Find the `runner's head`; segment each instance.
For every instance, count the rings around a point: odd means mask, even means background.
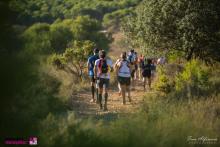
[[[126,60],[126,55],[127,57],[126,52],[122,52],[120,56],[122,58],[120,59]]]
[[[94,48],[93,51],[94,55],[98,55],[99,51],[99,49],[98,48]]]
[[[133,53],[134,53],[134,49],[131,49],[130,52]]]
[[[152,63],[152,60],[151,59],[147,59],[147,63],[150,64]]]
[[[101,58],[105,58],[106,56],[106,52],[104,50],[100,50],[99,53],[99,57]]]

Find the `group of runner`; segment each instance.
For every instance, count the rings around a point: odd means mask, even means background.
[[[103,50],[96,48],[93,51],[94,54],[88,58],[87,66],[88,68],[88,73],[91,80],[91,87],[92,97],[91,102],[95,102],[100,105],[100,109],[107,110],[108,93],[110,77],[110,72],[116,71],[115,72],[117,76],[119,92],[120,97],[122,95],[123,100],[123,104],[126,104],[126,92],[128,97],[129,102],[131,102],[130,86],[132,86],[132,89],[135,90],[135,81],[138,80],[143,80],[143,87],[145,91],[146,89],[146,84],[147,82],[150,90],[151,88],[151,82],[152,80],[155,76],[156,68],[156,64],[158,64],[161,59],[155,60],[157,59],[152,59],[146,58],[142,55],[138,56],[137,52],[136,52],[132,48],[128,53],[126,52],[122,52],[119,59],[116,61],[114,65],[113,64],[112,60],[106,56],[106,52]],[[104,101],[103,100],[103,95],[104,97]],[[103,93],[104,90],[104,95]]]

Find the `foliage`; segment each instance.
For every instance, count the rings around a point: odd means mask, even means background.
[[[219,120],[215,119],[218,108],[217,102],[219,102],[219,98],[212,98],[205,100],[195,100],[190,102],[166,101],[167,97],[162,97],[159,95],[148,95],[144,100],[143,104],[139,113],[128,117],[120,117],[120,119],[108,122],[99,121],[91,119],[83,120],[77,119],[74,114],[70,112],[63,116],[57,116],[50,114],[40,123],[40,138],[42,138],[40,144],[43,146],[69,146],[70,144],[73,146],[109,146],[125,147],[129,146],[133,147],[152,146],[178,146],[182,147],[189,146],[188,137],[192,136],[196,138],[204,134],[213,138],[218,137],[219,128],[218,127]],[[211,146],[218,146],[218,144],[211,144]]]
[[[92,51],[95,46],[95,45],[93,42],[89,41],[74,41],[65,51],[63,54],[54,54],[49,58],[49,62],[51,63],[59,69],[61,69],[71,73],[77,77],[81,77],[82,79],[82,74],[84,66],[88,56],[92,54]]]
[[[85,16],[78,16],[94,12],[93,17],[100,19],[105,13],[109,13],[119,9],[123,9],[135,5],[138,0],[124,0],[120,1],[110,0],[91,0],[80,1],[68,0],[50,0],[46,1],[40,0],[23,0],[12,3],[10,7],[19,8],[18,18],[11,17],[11,12],[8,6],[8,2],[0,2],[0,11],[4,10],[0,18],[0,28],[1,32],[0,36],[1,94],[1,120],[0,128],[2,137],[25,137],[30,135],[39,136],[39,146],[46,146],[120,146],[187,146],[186,138],[189,134],[197,137],[204,134],[215,138],[219,132],[219,77],[219,65],[208,71],[212,74],[207,74],[206,68],[198,62],[188,63],[182,73],[172,76],[167,71],[174,73],[169,67],[163,74],[168,75],[166,78],[170,78],[181,81],[174,88],[178,89],[175,94],[185,93],[185,84],[190,83],[190,87],[199,91],[198,97],[201,96],[200,91],[206,89],[208,85],[214,87],[213,89],[208,88],[213,95],[203,99],[181,102],[170,99],[170,93],[164,97],[160,95],[151,96],[148,94],[142,103],[141,112],[133,115],[127,118],[122,117],[118,120],[111,122],[104,122],[97,120],[78,120],[72,113],[68,113],[67,104],[67,99],[59,96],[61,82],[47,70],[41,70],[42,66],[47,66],[43,57],[47,57],[51,55],[51,63],[61,69],[75,72],[74,78],[82,74],[77,72],[76,68],[80,68],[84,65],[87,56],[91,54],[92,50],[96,44],[102,47],[107,44],[107,39],[100,31],[100,22]],[[12,29],[12,20],[19,24],[31,25],[21,35]],[[76,83],[75,88],[82,88]],[[67,19],[63,20],[63,18],[75,18],[73,19]],[[207,80],[212,84],[206,84]],[[36,21],[41,23],[32,24]],[[165,79],[165,83],[170,80]],[[88,30],[85,32],[81,29]]]
[[[23,36],[24,48],[28,51],[32,52],[34,54],[48,54],[52,53],[53,49],[51,48],[50,35],[50,25],[45,23],[38,23],[33,25],[27,29],[25,31],[22,35]]]
[[[158,1],[152,0],[145,0],[137,9],[136,14],[128,19],[124,24],[123,28],[125,33],[128,37],[132,44],[145,49],[148,52],[167,49],[172,49],[179,50],[185,53],[184,55],[188,61],[194,57],[202,59],[207,61],[214,60],[219,61],[220,50],[219,37],[219,33],[220,29],[219,25],[220,7],[220,2],[217,0],[205,0],[201,1],[181,0],[178,1],[174,0],[162,0]]]
[[[204,95],[209,95],[213,94],[217,90],[215,86],[211,85],[210,80],[212,71],[212,67],[211,67],[204,65],[201,61],[195,60],[191,60],[193,61],[188,62],[183,65],[179,65],[175,63],[173,64],[166,65],[158,69],[158,78],[155,83],[155,88],[160,91],[166,93],[166,94],[173,93],[177,99],[182,98],[187,98],[200,97]]]
[[[179,63],[179,65],[182,61],[183,63],[184,56],[184,52],[183,52],[176,50],[170,50],[166,56],[166,57],[168,61],[168,63]]]
[[[166,93],[170,93],[170,92],[174,91],[175,82],[175,78],[172,77],[175,77],[180,71],[181,73],[181,66],[175,65],[176,64],[172,64],[168,65],[162,66],[157,67],[157,76],[158,78],[156,79],[154,87],[156,88],[156,90]]]
[[[209,74],[208,68],[204,67],[201,62],[195,60],[191,60],[193,61],[186,63],[184,71],[176,77],[176,79],[175,90],[178,92],[182,91],[181,92],[186,94],[187,92],[188,96],[189,97],[190,97],[194,95],[202,95],[202,92],[204,92],[208,89],[209,85],[208,80],[210,72]]]
[[[141,0],[116,0],[118,1],[112,0],[82,0],[84,1],[78,0],[46,0],[48,1],[42,0],[21,0],[23,1],[12,0],[10,7],[19,13],[17,21],[21,24],[32,24],[38,22],[42,22],[51,23],[58,18],[63,19],[67,19],[76,18],[77,16],[81,16],[88,15],[92,18],[99,19],[97,20],[102,20],[103,16],[108,13],[110,13],[117,10],[128,8],[136,6]]]
[[[111,13],[106,13],[108,14],[104,15],[103,21],[103,25],[106,27],[115,26],[117,28],[119,28],[119,25],[121,21],[126,17],[124,16],[131,15],[129,14],[133,13],[133,9],[129,9],[125,8],[127,9],[122,9],[115,11]]]
[[[63,23],[55,23],[50,26],[50,36],[51,48],[53,48],[56,52],[60,53],[58,52],[63,52],[64,50],[67,46],[69,42],[73,40],[73,34],[71,30],[69,28],[69,26],[68,26]]]
[[[104,49],[108,49],[108,45],[111,40],[104,34],[100,32],[101,28],[102,28],[100,23],[98,21],[87,16],[80,16],[73,20],[68,19],[63,21],[58,21],[58,20],[52,24],[41,23],[37,23],[33,25],[26,29],[24,33],[22,34],[24,46],[24,48],[28,51],[39,54],[45,54],[47,55],[53,53],[53,52],[60,53],[64,52],[66,48],[70,45],[72,41],[82,41],[89,40],[96,43],[97,45],[98,46]]]

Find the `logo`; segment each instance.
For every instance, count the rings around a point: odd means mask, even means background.
[[[36,137],[32,137],[34,136],[27,138],[29,139],[19,138],[6,138],[4,143],[6,144],[15,145],[37,145],[38,143],[38,138]]]
[[[29,140],[29,145],[37,145],[37,137],[30,137]]]
[[[190,144],[217,144],[219,140],[217,139],[219,138],[210,138],[206,136],[203,136],[195,138],[192,136],[188,136],[187,138],[187,142]]]

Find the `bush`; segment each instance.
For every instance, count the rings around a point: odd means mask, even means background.
[[[67,47],[68,43],[72,41],[73,39],[73,34],[70,29],[69,26],[63,23],[55,23],[50,26],[50,35],[51,47],[58,53],[62,53]]]
[[[157,80],[155,85],[156,89],[162,92],[167,93],[171,92],[171,88],[173,88],[170,86],[174,84],[171,84],[170,79],[165,73],[164,70],[160,69],[158,73],[159,76]]]
[[[184,97],[187,95],[189,98],[193,96],[198,96],[205,92],[208,88],[209,86],[208,82],[209,78],[209,72],[206,66],[205,66],[200,62],[197,60],[193,60],[185,64],[185,66],[184,71],[177,76],[176,77],[175,91],[182,93]]]
[[[210,76],[211,72],[211,67],[209,67],[201,62],[197,60],[193,60],[189,62],[186,62],[184,66],[177,64],[168,64],[159,68],[158,71],[158,78],[156,82],[155,83],[155,88],[158,90],[163,92],[167,94],[171,92],[175,95],[176,98],[184,98],[188,97],[189,98],[194,97],[198,97],[204,95],[208,95],[212,93],[209,91],[213,91],[209,81]]]
[[[160,95],[148,95],[144,99],[143,106],[141,107],[141,111],[133,115],[122,117],[119,119],[112,122],[104,122],[101,120],[95,120],[91,119],[83,120],[76,118],[74,114],[69,112],[65,115],[57,116],[50,114],[40,123],[40,138],[42,138],[41,143],[42,146],[69,146],[70,144],[73,146],[98,146],[125,147],[129,146],[133,147],[156,146],[178,146],[182,147],[189,146],[188,137],[191,136],[194,138],[205,136],[212,138],[218,137],[219,131],[218,125],[219,121],[216,117],[216,111],[218,107],[219,98],[212,98],[205,100],[194,100],[189,103],[187,102],[179,103],[179,101],[166,101],[167,97],[163,97]]]
[[[104,15],[103,21],[103,25],[106,27],[108,27],[113,26],[118,27],[123,18],[128,15],[132,13],[133,12],[132,9],[121,9],[116,11],[115,11],[111,13],[106,13],[108,14]]]
[[[49,54],[53,52],[53,49],[51,48],[50,35],[50,25],[45,23],[36,23],[28,28],[22,35],[23,37],[24,47],[28,53],[29,52],[35,54]]]
[[[175,64],[167,64],[163,66],[159,66],[157,69],[157,77],[158,77],[156,81],[155,82],[155,86],[156,90],[166,93],[169,93],[175,90],[174,88],[175,84],[175,78],[178,73],[182,72],[183,68],[181,65]]]

